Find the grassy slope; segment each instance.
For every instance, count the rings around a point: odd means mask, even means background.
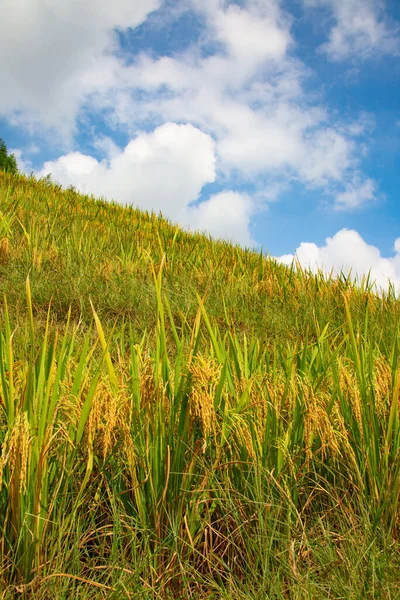
[[[8,299],[1,309],[0,392],[3,405],[0,440],[3,446],[0,506],[5,518],[1,532],[4,597],[115,598],[207,597],[220,598],[397,598],[399,509],[399,455],[398,302],[391,294],[381,299],[345,280],[329,281],[295,272],[252,252],[183,231],[156,216],[94,200],[48,184],[0,173],[0,293]]]
[[[7,242],[3,242],[0,259],[0,294],[6,294],[15,314],[25,314],[25,281],[29,273],[35,309],[43,317],[51,300],[53,315],[63,321],[70,306],[76,319],[83,315],[86,324],[91,320],[90,297],[103,321],[107,324],[116,317],[127,317],[138,332],[153,329],[155,320],[155,298],[152,267],[157,270],[164,255],[166,260],[163,272],[163,289],[169,300],[176,321],[192,320],[198,310],[198,295],[206,294],[206,309],[225,328],[233,322],[237,331],[254,332],[260,339],[281,342],[302,338],[307,330],[314,339],[318,332],[317,323],[330,323],[332,329],[342,324],[344,316],[343,293],[347,291],[352,295],[351,312],[356,322],[364,325],[366,305],[370,308],[369,322],[370,332],[377,330],[385,343],[391,345],[399,314],[398,303],[391,298],[378,302],[369,294],[356,290],[345,280],[326,282],[320,277],[299,277],[292,271],[253,252],[199,235],[191,235],[157,216],[80,196],[72,191],[61,192],[58,187],[0,173],[0,209],[4,213],[13,212],[15,219]]]

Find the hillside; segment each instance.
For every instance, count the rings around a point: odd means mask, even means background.
[[[0,319],[0,439],[3,454],[0,463],[0,541],[2,598],[215,598],[254,599],[277,598],[398,598],[400,534],[399,303],[392,293],[379,298],[370,291],[367,280],[358,288],[347,278],[331,279],[285,267],[257,252],[187,232],[156,215],[89,198],[46,181],[0,173]]]
[[[329,324],[332,329],[341,325],[344,318],[343,294],[351,296],[350,308],[356,323],[364,328],[367,306],[369,311],[368,333],[381,337],[390,345],[398,322],[399,304],[390,294],[380,301],[367,292],[368,282],[360,290],[346,277],[329,281],[320,276],[305,276],[281,265],[257,252],[213,240],[206,236],[190,234],[156,215],[83,196],[72,190],[62,191],[58,185],[19,176],[10,176],[0,172],[0,209],[2,213],[0,272],[0,295],[6,294],[12,311],[20,315],[25,313],[25,282],[29,274],[34,306],[38,318],[43,318],[51,301],[53,317],[63,321],[71,306],[73,319],[83,318],[86,325],[91,319],[90,298],[103,322],[108,323],[117,318],[127,318],[139,333],[154,328],[156,295],[154,290],[153,269],[157,272],[164,256],[163,277],[163,292],[168,299],[174,318],[179,322],[193,319],[198,309],[198,296],[204,298],[207,311],[224,329],[234,324],[236,331],[255,335],[270,342],[295,340],[307,333],[315,339],[320,323]]]

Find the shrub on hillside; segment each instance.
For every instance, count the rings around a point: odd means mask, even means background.
[[[8,154],[7,148],[5,142],[0,137],[0,170],[10,173],[17,173],[18,171],[16,157],[12,154]]]

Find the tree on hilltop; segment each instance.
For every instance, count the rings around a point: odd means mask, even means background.
[[[18,172],[16,157],[12,154],[8,154],[7,148],[4,140],[0,138],[0,170],[10,173],[14,174]]]

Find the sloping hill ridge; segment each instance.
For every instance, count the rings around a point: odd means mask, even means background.
[[[158,216],[89,198],[46,181],[0,173],[0,445],[0,591],[2,599],[163,599],[224,600],[397,598],[400,575],[400,384],[399,301],[391,294],[380,297],[342,277],[332,281],[281,265],[259,253],[184,231]]]
[[[0,206],[3,222],[0,262],[0,294],[6,294],[13,310],[25,313],[25,282],[29,274],[35,310],[43,315],[52,302],[52,314],[63,320],[71,306],[73,318],[91,321],[90,298],[99,315],[107,322],[119,317],[127,317],[139,332],[154,327],[156,295],[154,289],[153,270],[157,272],[164,257],[163,290],[178,321],[193,318],[198,310],[198,296],[204,298],[207,311],[224,328],[229,322],[238,331],[244,331],[272,341],[296,340],[307,332],[314,337],[319,332],[316,323],[330,323],[331,327],[340,326],[344,318],[343,295],[351,295],[350,311],[357,323],[365,324],[365,310],[368,306],[370,331],[382,334],[389,344],[398,318],[398,302],[389,294],[380,301],[367,292],[367,283],[357,289],[345,276],[335,280],[300,273],[279,264],[260,253],[201,235],[188,233],[159,216],[81,195],[72,190],[63,190],[57,185],[20,176],[11,176],[0,172]]]

